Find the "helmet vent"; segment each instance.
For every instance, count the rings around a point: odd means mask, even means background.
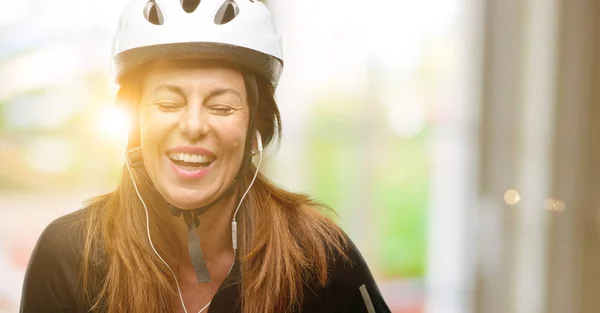
[[[221,6],[217,12],[214,20],[215,24],[222,25],[227,23],[231,21],[238,15],[239,11],[239,9],[235,1],[231,0],[226,0]]]
[[[180,0],[181,5],[183,9],[186,13],[192,13],[196,10],[199,5],[201,1],[202,0]]]
[[[155,1],[151,0],[146,5],[144,9],[144,15],[147,20],[151,23],[155,25],[162,25],[163,23],[163,18],[162,13],[158,5]]]

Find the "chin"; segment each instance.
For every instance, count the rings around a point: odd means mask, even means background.
[[[170,204],[180,209],[185,210],[192,210],[210,204],[213,200],[212,194],[208,195],[198,195],[198,190],[178,190],[180,191],[172,192],[168,193],[168,197],[164,197]]]

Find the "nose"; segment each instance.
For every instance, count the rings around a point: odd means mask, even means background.
[[[190,140],[196,140],[201,138],[207,134],[209,130],[208,118],[207,114],[203,109],[203,105],[198,101],[195,102],[189,101],[181,117],[179,125],[180,130],[184,135],[185,133]]]

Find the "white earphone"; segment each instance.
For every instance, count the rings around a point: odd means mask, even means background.
[[[256,132],[256,137],[255,139],[257,143],[259,153],[261,153],[263,152],[263,148],[261,135],[259,131],[257,129]]]
[[[263,148],[261,135],[257,129],[255,135],[259,156],[259,158],[253,178],[244,194],[243,194],[233,215],[232,222],[232,243],[234,254],[234,260],[227,275],[229,276],[235,262],[237,255],[237,226],[236,217],[237,213],[240,208],[243,201],[255,181],[258,174],[262,159]],[[155,248],[150,235],[149,216],[147,206],[140,193],[135,180],[133,176],[129,162],[126,162],[126,166],[130,177],[133,183],[137,195],[143,206],[145,211],[147,235],[151,247],[153,251],[162,262],[169,270],[175,280],[182,307],[185,313],[188,313],[183,298],[177,277],[174,272],[167,263],[160,255]],[[198,313],[202,312],[208,307],[212,301],[211,299]]]
[[[257,143],[258,151],[259,155],[259,159],[254,176],[248,188],[242,197],[233,215],[232,224],[232,242],[234,251],[234,255],[237,250],[237,227],[236,216],[239,209],[245,197],[249,191],[253,184],[258,174],[260,166],[262,162],[262,156],[263,150],[262,139],[259,131],[256,129],[255,135],[255,139]]]

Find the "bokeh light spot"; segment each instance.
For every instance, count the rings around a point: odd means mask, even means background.
[[[521,197],[518,191],[514,189],[509,189],[511,190],[506,191],[504,197],[504,201],[509,205],[515,205],[519,203]]]
[[[544,200],[544,209],[551,211],[558,212],[562,212],[564,211],[566,206],[564,202],[560,200],[549,198]]]
[[[127,114],[125,111],[114,105],[108,105],[101,113],[98,120],[97,128],[100,138],[104,139],[110,142],[119,142],[126,141],[127,139],[129,127],[129,119]]]

